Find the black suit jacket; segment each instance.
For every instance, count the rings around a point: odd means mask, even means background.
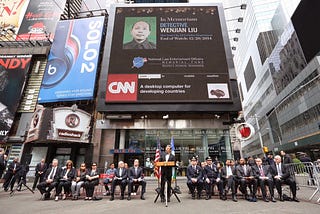
[[[266,177],[267,177],[272,180],[272,178],[273,176],[271,167],[268,165],[262,165],[263,172],[265,176]],[[253,166],[254,174],[257,179],[261,176],[262,176],[258,167],[259,166],[254,165],[256,166]]]
[[[223,179],[227,179],[227,170],[225,165],[221,170],[221,176]],[[231,165],[232,174],[235,179],[236,176],[236,167],[232,166]]]
[[[211,178],[218,179],[216,178],[220,177],[219,171],[217,169],[216,165],[212,164],[212,166],[210,166],[206,165],[203,170],[203,175],[206,180],[206,178],[213,179]]]
[[[187,172],[187,179],[189,182],[192,178],[196,178],[198,183],[200,181],[203,179],[203,172],[202,168],[198,165],[194,166],[196,167],[195,170],[191,164],[189,167],[188,165]]]
[[[75,177],[76,176],[76,172],[75,168],[72,168],[68,173],[67,172],[67,168],[64,168],[61,173],[60,177],[62,178],[60,179],[65,179],[62,177],[64,177],[66,173],[67,173],[67,179],[68,181],[72,181]]]
[[[246,174],[243,167],[245,166],[239,165],[236,168],[236,176],[240,179],[247,177],[255,176],[254,175],[252,168],[248,165],[246,165]]]
[[[56,172],[53,179],[55,181],[53,182],[58,182],[60,180],[62,171],[62,168],[57,166]],[[50,174],[53,167],[51,167],[46,171],[45,180],[48,180]]]
[[[162,176],[166,177],[167,179],[171,179],[172,175],[172,166],[162,166],[161,169]],[[163,153],[160,158],[160,162],[166,162],[166,153]],[[175,157],[174,155],[170,153],[169,157],[168,162],[170,162],[174,161],[175,163]]]
[[[143,169],[140,167],[137,168],[137,174],[135,173],[135,169],[136,168],[132,167],[128,170],[128,175],[130,180],[136,179],[140,179],[138,178],[142,179],[144,178]]]
[[[282,174],[281,179],[285,180],[291,177],[290,172],[288,166],[282,163],[281,164],[281,170]],[[271,165],[272,172],[273,176],[274,176],[278,175],[277,166],[276,168],[276,163],[273,165]]]
[[[115,178],[116,176],[119,180],[119,178],[122,180],[126,180],[128,177],[128,170],[126,168],[122,168],[122,174],[120,177],[120,168],[117,168],[115,172]]]
[[[47,165],[45,162],[41,168],[41,163],[39,163],[37,164],[35,170],[37,175],[40,171],[41,172],[45,173],[47,169]]]

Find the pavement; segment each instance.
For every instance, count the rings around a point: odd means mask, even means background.
[[[58,213],[69,214],[87,214],[104,213],[121,214],[125,213],[134,214],[170,213],[179,214],[195,214],[199,213],[203,214],[212,213],[230,213],[234,214],[255,213],[263,214],[278,213],[285,214],[283,213],[298,214],[304,213],[311,214],[320,214],[320,204],[316,202],[320,195],[319,191],[311,201],[308,200],[316,188],[304,187],[299,187],[297,193],[300,203],[287,201],[283,202],[278,201],[275,203],[269,202],[267,203],[261,200],[257,202],[252,202],[246,201],[240,194],[238,197],[238,202],[233,202],[230,195],[227,201],[220,200],[216,194],[211,200],[205,200],[204,197],[200,200],[192,200],[186,185],[186,180],[183,176],[177,179],[177,186],[180,186],[181,194],[177,194],[181,202],[180,204],[174,196],[171,197],[171,202],[168,203],[168,207],[158,199],[156,203],[153,203],[157,195],[155,190],[158,184],[155,178],[148,178],[147,183],[147,191],[145,195],[146,200],[140,200],[140,195],[132,196],[130,201],[124,200],[119,200],[119,195],[116,195],[114,201],[109,201],[110,196],[102,196],[102,192],[105,188],[99,187],[97,193],[103,200],[91,201],[84,201],[83,197],[75,202],[70,199],[55,201],[53,199],[42,201],[38,190],[33,194],[27,188],[23,187],[21,192],[16,191],[10,197],[10,192],[4,192],[3,188],[0,191],[0,213],[17,214],[41,213],[50,214]],[[27,186],[33,186],[29,182]]]

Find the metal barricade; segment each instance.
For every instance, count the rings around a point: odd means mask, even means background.
[[[297,188],[303,187],[307,187],[311,188],[315,190],[309,199],[310,200],[318,193],[320,193],[320,163],[304,162],[300,162],[302,163],[298,163],[286,164],[290,172],[291,176],[295,179],[297,186]],[[317,201],[318,202],[320,201],[320,197]]]

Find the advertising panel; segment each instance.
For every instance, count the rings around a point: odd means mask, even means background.
[[[48,0],[31,0],[27,8],[19,30],[17,40],[29,40],[27,39],[36,40],[40,40],[53,39],[56,26],[61,14],[63,13],[64,7],[66,0],[54,0],[56,1]]]
[[[232,102],[230,90],[229,72],[221,23],[218,6],[184,6],[134,7],[115,7],[114,20],[110,19],[109,25],[113,26],[112,37],[105,98],[106,103],[179,103],[207,103]]]
[[[19,104],[23,86],[25,82],[31,59],[31,55],[0,55],[0,142],[4,142],[11,128],[17,108]]]
[[[104,17],[92,17],[94,18],[60,21],[57,26],[56,33],[57,36],[54,39],[48,59],[48,61],[40,90],[38,101],[40,103],[77,100],[86,100],[93,99],[94,87],[95,83],[98,59],[102,32],[104,24]]]
[[[15,38],[15,34],[17,33],[24,15],[26,9],[29,2],[29,0],[0,0],[0,22],[1,32],[0,37],[1,41],[5,40],[14,40]]]

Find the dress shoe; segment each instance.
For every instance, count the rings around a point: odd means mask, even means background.
[[[198,201],[199,200],[201,199],[201,195],[199,193],[197,196]]]
[[[146,200],[145,199],[144,195],[141,195],[140,199],[142,200]]]
[[[170,197],[168,197],[167,200],[167,202],[170,202]]]
[[[220,199],[224,201],[227,200],[226,196],[222,195],[221,194]]]
[[[131,196],[128,196],[127,199],[129,202],[131,200]]]
[[[109,200],[112,201],[114,200],[114,196],[111,196]]]
[[[210,198],[210,196],[208,194],[205,199],[205,200],[209,200]]]
[[[276,201],[274,197],[271,197],[271,201],[273,202],[277,202]]]
[[[284,201],[283,197],[281,197],[278,199],[282,202],[284,202]]]
[[[265,197],[264,199],[263,197],[263,201],[268,202],[270,201]]]
[[[252,202],[257,202],[257,198],[255,196],[251,198],[253,199],[249,200]]]
[[[292,201],[299,202],[301,202],[295,197],[293,197]]]
[[[238,201],[235,195],[233,195],[232,198],[233,201],[236,202]]]

